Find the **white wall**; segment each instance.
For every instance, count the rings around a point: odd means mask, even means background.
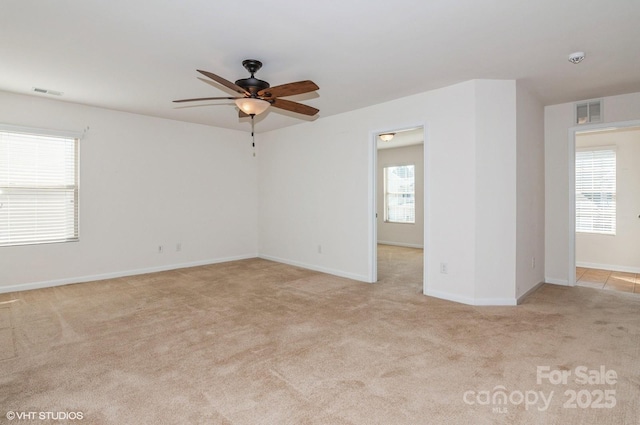
[[[474,134],[474,81],[437,90],[259,135],[259,252],[263,257],[371,282],[374,263],[368,248],[377,242],[369,238],[375,221],[369,182],[375,171],[371,168],[376,134],[384,129],[417,127],[426,124],[426,178],[430,199],[426,205],[425,242],[429,240],[428,253],[425,257],[425,290],[467,300],[472,299],[474,290],[474,194],[473,186],[475,157],[472,149]],[[448,274],[440,274],[438,264],[445,261],[451,266]],[[322,245],[322,253],[318,253],[317,245]]]
[[[610,146],[616,146],[616,193],[616,235],[607,235],[587,233],[576,233],[576,264],[579,266],[640,273],[640,210],[640,132],[637,128],[620,130],[615,132],[595,133],[576,135],[576,148]]]
[[[90,127],[80,146],[80,242],[70,243],[9,247],[0,247],[0,292],[88,280],[239,258],[257,256],[257,206],[256,159],[252,155],[249,133],[240,132],[113,111],[29,96],[0,92],[0,116],[3,123],[15,125],[77,131]],[[158,245],[164,245],[164,254],[157,253]],[[182,251],[176,252],[176,243],[182,243]]]
[[[445,88],[259,135],[259,252],[262,257],[371,282],[372,259],[367,248],[376,242],[369,239],[374,221],[369,181],[373,173],[370,167],[377,132],[391,128],[408,128],[425,124],[427,135],[425,142],[425,186],[428,197],[425,201],[425,294],[471,304],[514,304],[516,300],[516,85],[514,81],[476,80]],[[440,273],[440,263],[447,263],[448,274]]]
[[[490,304],[501,304],[506,299],[515,299],[516,258],[516,81],[478,80],[476,86],[475,115],[476,134],[475,147],[475,207],[476,290],[475,298],[485,300]]]
[[[378,243],[412,247],[422,248],[424,239],[424,144],[378,150],[377,185],[377,221]],[[415,165],[415,223],[392,223],[384,221],[384,167],[410,165]]]
[[[541,103],[520,83],[516,84],[517,118],[517,167],[516,190],[517,195],[516,266],[516,295],[519,299],[528,292],[544,281],[545,248],[544,243],[544,186],[544,109]]]
[[[575,212],[570,208],[569,185],[569,131],[573,127],[574,111],[574,102],[545,107],[545,282],[569,285],[571,264],[569,258],[570,237],[574,232],[570,227],[571,214]],[[603,98],[604,122],[610,123],[636,120],[640,120],[640,93],[628,94]]]

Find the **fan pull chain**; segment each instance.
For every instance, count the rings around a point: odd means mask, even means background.
[[[256,155],[255,150],[255,141],[254,124],[254,120],[255,114],[251,114],[251,133],[252,139],[253,157],[257,156]]]

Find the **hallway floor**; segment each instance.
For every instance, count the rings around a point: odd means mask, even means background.
[[[399,291],[405,291],[408,293],[423,293],[423,249],[395,246],[382,244],[378,244],[378,282],[394,288]]]
[[[633,273],[619,272],[599,269],[595,269],[576,267],[576,285],[600,289],[640,294],[640,274]]]

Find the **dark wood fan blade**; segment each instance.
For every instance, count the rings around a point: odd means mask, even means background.
[[[318,113],[320,111],[317,109],[300,103],[287,100],[279,99],[273,99],[272,106],[278,108],[302,114],[312,116]]]
[[[201,70],[197,70],[197,71],[213,80],[234,91],[243,94],[249,95],[250,93],[243,88],[217,75],[210,72]]]
[[[302,94],[318,90],[319,88],[315,83],[309,80],[305,80],[281,85],[265,89],[258,92],[258,96],[270,98],[291,96],[295,95]]]
[[[227,100],[239,99],[243,97],[207,97],[205,98],[198,98],[188,99],[174,100],[173,102],[177,103],[186,102],[197,101],[214,100],[218,100],[229,99]]]

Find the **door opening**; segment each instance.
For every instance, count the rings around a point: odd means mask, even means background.
[[[636,242],[640,236],[640,172],[636,164],[640,159],[640,121],[603,124],[595,126],[573,128],[570,137],[570,226],[570,257],[569,284],[595,288],[640,293],[640,288],[637,284],[640,276],[640,249]]]
[[[425,159],[424,126],[375,133],[373,144],[372,194],[371,199],[374,218],[372,225],[371,258],[373,282],[378,282],[413,291],[423,292],[424,271],[425,227]]]

